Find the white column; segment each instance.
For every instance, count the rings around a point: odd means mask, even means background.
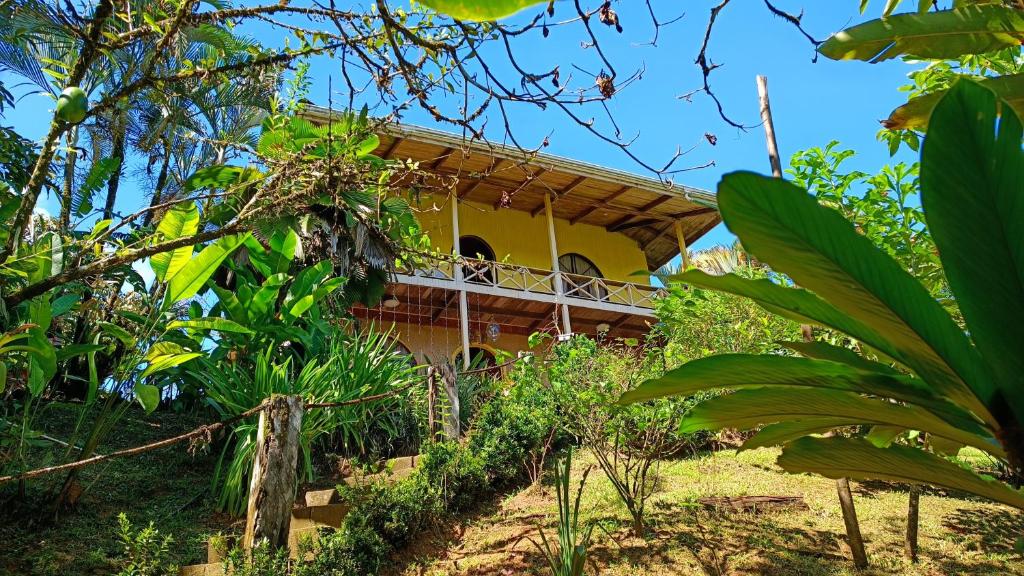
[[[468,369],[471,361],[470,352],[468,305],[467,293],[464,284],[462,265],[456,264],[453,271],[456,286],[459,296],[459,316],[462,347],[462,369]],[[461,256],[459,216],[459,204],[457,196],[453,194],[451,198],[452,214],[453,251],[457,259]]]
[[[689,263],[686,243],[681,221],[678,220],[674,222],[674,227],[681,255],[682,268],[685,272],[689,267]]]
[[[563,301],[564,293],[563,284],[558,259],[558,251],[556,239],[553,214],[550,193],[544,194],[544,206],[547,223],[549,244],[556,295],[557,302],[560,302],[563,330],[564,334],[571,334],[572,332],[568,305]]]

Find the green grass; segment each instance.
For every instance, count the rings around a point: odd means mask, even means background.
[[[592,470],[582,504],[583,521],[599,521],[590,555],[602,576],[718,574],[716,566],[726,574],[836,576],[855,574],[843,544],[843,526],[833,482],[819,477],[786,475],[773,464],[777,451],[762,450],[738,454],[728,451],[662,464],[658,491],[649,507],[650,532],[646,540],[629,537],[629,517],[599,469]],[[55,521],[49,505],[63,475],[29,481],[24,499],[18,497],[16,484],[0,486],[0,575],[64,576],[114,573],[122,548],[117,536],[117,513],[124,511],[137,527],[152,521],[161,532],[175,537],[173,552],[180,565],[203,561],[209,534],[239,530],[239,522],[216,512],[209,488],[215,455],[190,455],[182,445],[85,468],[81,482],[87,489],[76,510],[63,512]],[[903,487],[878,483],[854,483],[855,499],[873,568],[865,574],[904,576],[932,576],[955,574],[1024,576],[1024,559],[1012,551],[1014,540],[1024,534],[1024,513],[963,496],[928,490],[921,498],[921,563],[913,566],[901,556],[907,497]],[[423,538],[401,556],[400,574],[432,576],[541,574],[542,556],[528,539],[537,537],[537,524],[553,528],[558,513],[550,486],[543,493],[531,488],[502,498],[450,529]],[[179,434],[203,423],[196,418],[160,413],[147,417],[133,410],[100,452],[137,445]],[[810,510],[757,514],[716,514],[690,505],[703,496],[802,495]],[[70,406],[53,405],[44,419],[48,435],[65,439],[74,423],[75,410]],[[581,451],[574,463],[574,483],[593,459]],[[35,454],[39,464],[53,463],[53,451],[44,449]]]
[[[186,443],[135,456],[112,460],[83,469],[80,478],[85,491],[75,509],[54,515],[51,503],[64,478],[61,473],[27,481],[25,498],[19,497],[16,484],[0,485],[0,574],[44,576],[112,574],[123,549],[117,533],[117,514],[124,511],[134,526],[141,527],[152,521],[161,532],[175,537],[173,551],[176,561],[183,564],[205,561],[206,541],[209,534],[229,529],[233,519],[214,513],[214,500],[209,490],[215,456],[201,452],[193,456],[188,453]],[[180,434],[204,423],[196,418],[158,412],[149,417],[132,408],[99,453],[135,446]],[[53,404],[40,421],[45,422],[44,433],[59,439],[66,439],[74,426],[77,410],[76,406]],[[34,465],[54,464],[64,448],[38,449],[33,455]]]
[[[646,540],[628,536],[629,517],[600,471],[592,470],[582,506],[586,520],[600,522],[604,530],[596,530],[591,555],[594,561],[590,572],[605,575],[733,574],[835,576],[855,573],[845,548],[843,523],[833,482],[819,477],[787,475],[774,465],[776,450],[761,450],[739,454],[727,451],[661,465],[662,480],[650,507],[651,530]],[[878,483],[854,483],[855,500],[872,567],[861,574],[931,576],[950,574],[994,575],[1024,575],[1024,559],[1012,551],[1015,538],[1024,534],[1024,514],[959,495],[928,491],[921,497],[920,562],[914,566],[902,557],[907,497],[903,487]],[[543,495],[531,489],[509,497],[492,513],[471,520],[447,541],[417,550],[417,557],[404,568],[404,576],[543,574],[540,554],[527,538],[536,538],[538,524],[553,527],[557,511],[550,488]],[[689,504],[704,496],[801,495],[809,506],[809,511],[781,511],[757,514],[713,513]],[[577,479],[591,460],[581,452],[573,472]]]

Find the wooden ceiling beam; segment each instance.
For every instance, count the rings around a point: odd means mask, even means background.
[[[404,141],[404,139],[399,137],[395,137],[392,143],[388,147],[382,154],[381,157],[384,159],[390,159],[391,156],[396,150]]]
[[[552,199],[552,203],[569,194],[588,180],[588,176],[579,176],[563,189],[556,191]],[[544,210],[544,204],[543,202],[531,211],[531,217],[535,217]]]
[[[509,195],[509,203],[511,203],[512,198],[521,191],[526,189],[543,174],[548,170],[542,167],[535,172],[530,173],[524,181],[512,191],[508,193]],[[492,208],[495,210],[508,206],[503,206],[504,195],[501,195],[498,200],[493,203]]]
[[[429,170],[434,171],[438,170],[450,157],[455,151],[455,149],[450,147],[444,149],[444,150],[435,161],[430,164]]]
[[[581,211],[569,219],[570,224],[575,224],[595,211],[602,208],[611,208],[610,202],[632,189],[632,186],[623,186],[623,187]]]
[[[618,231],[617,229],[623,226],[635,217],[644,215],[650,210],[664,203],[673,198],[672,196],[666,196],[660,196],[638,208],[634,214],[624,216],[613,222],[606,227],[610,231]]]
[[[451,307],[458,298],[459,292],[457,291],[452,291],[445,299],[442,306],[436,310],[434,314],[431,317],[431,321],[434,322],[438,321],[443,314]]]
[[[466,190],[458,194],[458,198],[462,199],[466,197],[487,181],[494,173],[505,168],[504,164],[509,161],[506,159],[498,159],[497,163],[492,163],[491,167],[474,181]]]
[[[696,209],[663,217],[640,220],[632,222],[626,222],[616,225],[614,222],[605,228],[610,232],[618,232],[633,228],[648,227],[655,223],[668,222],[667,228],[670,228],[675,221],[692,217],[704,215],[711,213],[717,212],[717,208],[706,207]],[[654,231],[660,235],[664,233],[664,229],[660,232]]]

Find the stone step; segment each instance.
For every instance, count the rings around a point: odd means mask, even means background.
[[[382,471],[370,474],[366,474],[356,471],[345,477],[344,481],[347,486],[362,486],[377,481],[382,481],[390,483],[396,482],[409,476],[418,465],[420,458],[418,454],[411,456],[404,456],[390,459],[384,463]]]
[[[225,576],[223,564],[218,562],[219,563],[209,563],[182,567],[179,572],[179,576]]]

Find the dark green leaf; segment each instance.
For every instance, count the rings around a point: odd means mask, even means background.
[[[946,460],[918,449],[897,445],[879,449],[866,440],[839,437],[825,438],[812,438],[806,437],[793,441],[787,445],[778,459],[778,464],[788,472],[820,474],[830,478],[850,478],[859,480],[878,479],[899,482],[923,483],[971,493],[1018,508],[1024,509],[1024,494],[994,479],[982,476]]]
[[[798,284],[825,299],[834,307],[882,336],[890,345],[883,347],[870,344],[910,368],[939,392],[991,421],[991,416],[973,391],[992,386],[986,380],[979,356],[963,332],[939,303],[891,257],[872,244],[836,211],[822,206],[803,190],[783,180],[746,173],[732,173],[723,178],[718,191],[719,206],[725,223],[740,239],[746,249],[775,270],[788,275]]]
[[[991,91],[967,81],[959,81],[936,107],[922,153],[921,181],[923,206],[949,282],[972,337],[995,378],[995,390],[990,386],[977,391],[986,405],[994,411],[1008,405],[1016,414],[1017,422],[1024,422],[1024,256],[1024,152],[1021,147],[1022,127],[1014,112],[1004,107],[1000,118],[997,99]]]

